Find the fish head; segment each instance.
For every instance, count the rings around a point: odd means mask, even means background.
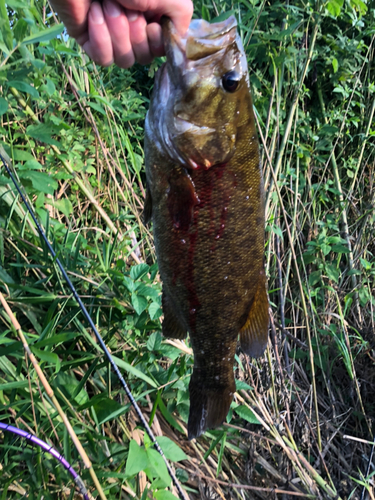
[[[148,119],[152,124],[154,136],[158,138],[157,143],[173,158],[189,169],[207,168],[228,162],[235,152],[237,131],[241,123],[241,111],[248,101],[249,85],[246,57],[237,29],[236,19],[232,16],[221,23],[211,24],[203,20],[193,20],[186,34],[182,36],[177,32],[171,20],[164,18],[162,22],[167,61],[160,70],[155,86],[151,114]]]

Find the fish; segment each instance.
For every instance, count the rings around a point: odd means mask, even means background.
[[[194,356],[194,364],[189,386],[190,402],[188,425],[188,439],[197,438],[207,430],[222,425],[227,415],[235,392],[234,361],[238,339],[243,353],[256,358],[262,355],[268,342],[269,308],[264,260],[264,229],[265,225],[264,190],[246,56],[237,28],[236,18],[232,16],[221,22],[213,23],[193,19],[184,37],[178,33],[170,19],[164,18],[161,23],[167,61],[157,71],[145,125],[145,144],[146,196],[144,210],[144,222],[152,221],[155,248],[162,284],[163,336],[182,340],[189,334]]]

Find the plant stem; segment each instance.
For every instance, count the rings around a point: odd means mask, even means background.
[[[331,156],[331,162],[336,188],[339,193],[339,203],[341,211],[342,227],[343,237],[345,240],[349,251],[347,261],[348,266],[351,273],[354,269],[354,258],[350,239],[349,232],[346,208],[337,164],[336,159],[335,152],[333,149]],[[357,285],[357,279],[355,274],[351,274],[351,281],[352,287],[355,292],[354,299],[360,325],[362,322],[362,316],[359,304],[358,295],[356,291]],[[329,124],[326,115],[321,86],[318,80],[317,90],[323,118],[325,124]]]
[[[273,190],[273,185],[277,178],[282,161],[285,149],[288,142],[299,97],[299,94],[305,78],[313,53],[319,26],[317,22],[314,27],[309,50],[298,86],[295,91],[285,128],[284,134],[274,168],[274,175],[271,180],[266,199],[266,213],[268,213],[269,205]]]
[[[118,238],[121,242],[124,236],[113,223],[112,221],[103,208],[99,204],[91,190],[78,175],[68,161],[62,155],[60,151],[55,145],[51,145],[52,150],[55,152],[56,156],[61,162],[65,169],[74,179],[81,191],[92,204],[98,212],[107,225],[111,232],[118,234]],[[41,123],[34,112],[19,93],[14,87],[10,87],[10,90],[20,104],[35,123]],[[133,250],[127,247],[127,250],[135,262],[139,265],[140,260]]]
[[[92,466],[91,462],[68,419],[55,396],[53,391],[30,348],[26,339],[21,329],[21,327],[1,292],[0,293],[0,300],[13,326],[23,345],[24,349],[28,356],[47,394],[51,399],[65,426],[77,450],[90,474],[99,495],[102,500],[107,500],[103,490]]]

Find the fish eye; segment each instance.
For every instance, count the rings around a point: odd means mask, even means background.
[[[223,76],[221,82],[222,80],[222,85],[224,89],[228,92],[232,93],[236,91],[239,85],[240,81],[240,75],[235,71],[230,71]]]

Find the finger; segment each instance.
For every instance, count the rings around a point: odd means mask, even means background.
[[[149,1],[141,0],[117,0],[127,9],[140,11],[149,13],[149,19],[152,19],[158,22],[163,14],[171,18],[177,30],[181,35],[185,34],[189,26],[193,12],[193,4],[191,0],[147,0]]]
[[[104,15],[111,39],[112,43],[113,55],[115,63],[120,67],[125,68],[131,67],[135,61],[135,57],[130,40],[130,34],[128,21],[124,9],[114,0],[104,0],[103,7],[104,5]]]
[[[160,17],[164,15],[170,17],[177,31],[182,35],[184,35],[188,29],[193,13],[193,4],[191,0],[152,0],[152,4],[155,3],[155,13],[160,15]]]
[[[146,29],[147,23],[144,16],[141,12],[126,9],[126,13],[129,25],[130,40],[135,57],[137,62],[141,64],[149,64],[153,59],[148,42],[147,34]]]
[[[92,60],[103,66],[110,66],[113,62],[113,55],[112,42],[107,25],[106,24],[101,5],[97,2],[92,2],[88,17],[88,24],[89,40],[82,46]]]
[[[53,7],[58,13],[61,20],[65,25],[70,36],[78,38],[87,32],[87,14],[89,10],[91,1],[89,0],[50,0]]]
[[[162,35],[162,30],[160,24],[156,23],[151,23],[147,25],[146,29],[149,46],[151,53],[154,57],[160,57],[165,54],[164,45]]]

